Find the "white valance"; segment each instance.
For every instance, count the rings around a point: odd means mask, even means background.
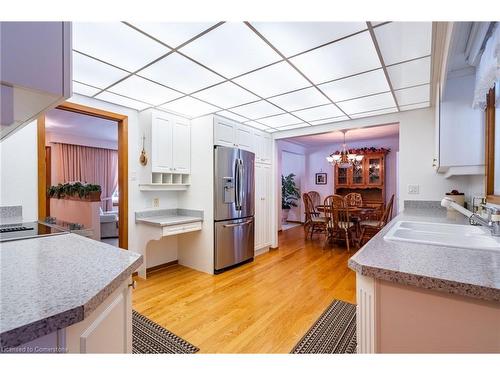
[[[487,42],[479,63],[476,70],[476,77],[473,106],[475,108],[480,108],[484,109],[486,105],[486,96],[489,90],[494,86],[496,81],[500,79],[500,26],[497,24]],[[499,87],[496,91],[500,91]]]

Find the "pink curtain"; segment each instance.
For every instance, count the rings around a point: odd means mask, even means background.
[[[100,185],[102,190],[101,197],[101,206],[104,211],[112,210],[112,194],[116,190],[118,182],[118,154],[116,150],[59,143],[54,143],[54,173],[55,175],[53,179],[56,183],[77,182],[96,184]]]

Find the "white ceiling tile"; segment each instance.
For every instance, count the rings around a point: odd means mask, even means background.
[[[382,69],[379,69],[374,71],[343,79],[320,85],[318,87],[329,96],[332,101],[336,102],[351,99],[358,97],[389,91],[390,89],[384,73]]]
[[[387,67],[388,74],[394,89],[396,90],[401,88],[428,83],[430,82],[431,66],[431,61],[430,57],[426,57],[426,58],[415,60],[408,62]]]
[[[247,118],[244,117],[231,112],[226,110],[218,112],[217,113],[217,114],[227,118],[230,119],[241,122],[243,122],[247,121]]]
[[[431,54],[432,22],[392,22],[374,29],[375,35],[381,51],[384,62],[387,65]]]
[[[182,94],[170,89],[137,76],[133,75],[108,89],[108,91],[142,101],[156,106],[171,100],[181,97]]]
[[[269,129],[269,127],[258,122],[254,121],[247,121],[249,122],[245,122],[245,124],[257,129],[261,130],[265,130]]]
[[[82,83],[103,89],[130,74],[125,71],[114,67],[78,53],[73,53],[73,79]]]
[[[419,86],[406,89],[396,90],[395,94],[399,105],[406,105],[418,103],[425,102],[430,100],[430,85],[422,85],[424,86]]]
[[[268,100],[284,109],[288,111],[292,111],[310,107],[317,106],[330,103],[328,99],[323,95],[315,88],[311,86],[311,88],[302,89],[291,93],[285,94],[268,99]]]
[[[258,100],[260,98],[230,82],[225,82],[218,85],[201,91],[194,94],[192,96],[206,101],[210,103],[214,104],[223,108],[228,108]]]
[[[342,116],[324,119],[314,121],[310,121],[310,124],[313,125],[320,125],[325,124],[342,121],[346,120],[350,120],[349,119],[346,115]]]
[[[105,91],[97,95],[95,98],[115,104],[141,111],[151,106],[136,100],[131,99]]]
[[[355,99],[338,103],[339,107],[343,109],[347,114],[351,115],[350,114],[389,108],[396,106],[394,99],[391,93],[384,93],[375,95],[362,98]]]
[[[368,32],[364,32],[329,45],[295,57],[291,60],[305,75],[317,84],[334,79],[340,78],[381,67],[380,61],[377,54],[372,40]]]
[[[234,81],[261,96],[265,98],[305,87],[310,86],[310,83],[291,66],[286,62],[281,62],[245,75],[234,80]]]
[[[367,117],[380,115],[397,112],[397,108],[395,107],[391,108],[389,108],[380,110],[364,112],[350,115],[352,119],[358,118],[362,118]]]
[[[258,22],[251,24],[282,53],[287,57],[310,49],[346,36],[368,28],[365,22]]]
[[[256,34],[242,22],[227,22],[185,46],[179,50],[228,78],[230,78],[249,71],[280,60],[280,56],[270,47]]]
[[[176,53],[169,55],[138,73],[138,75],[142,76],[163,84],[172,88],[186,93],[190,93],[223,81],[221,77],[213,73],[207,69]]]
[[[295,124],[291,125],[283,126],[279,128],[276,129],[279,131],[281,131],[295,129],[307,127],[311,126],[310,125],[306,123],[298,123],[300,124]]]
[[[430,106],[430,102],[426,102],[422,103],[419,103],[415,104],[407,105],[400,106],[400,110],[402,111],[418,109],[423,108],[429,107]]]
[[[306,121],[311,121],[328,118],[336,117],[345,115],[333,104],[329,104],[317,107],[302,110],[293,112],[296,115]]]
[[[171,50],[121,22],[94,22],[90,23],[74,22],[72,23],[73,49],[82,52],[119,67],[133,72]]]
[[[219,110],[219,108],[203,102],[197,99],[190,97],[184,97],[165,104],[160,106],[161,108],[178,113],[184,115],[188,117],[196,117],[215,112]]]
[[[261,101],[237,107],[231,109],[231,111],[246,117],[250,119],[256,119],[268,116],[275,115],[279,114],[284,112],[275,106],[265,101]]]
[[[294,116],[290,115],[292,114],[285,113],[280,115],[264,118],[259,120],[259,122],[263,124],[271,127],[275,127],[275,128],[293,124],[296,124],[302,122],[302,121]]]
[[[168,45],[175,48],[204,31],[215,25],[215,23],[205,22],[133,22],[132,25]]]
[[[88,96],[92,96],[96,94],[101,90],[97,88],[87,85],[77,82],[73,81],[72,85],[73,87],[73,93],[82,94],[80,95]]]

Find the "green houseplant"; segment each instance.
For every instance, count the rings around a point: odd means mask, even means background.
[[[294,178],[295,178],[295,174],[291,173],[286,176],[281,175],[282,183],[282,218],[283,222],[287,222],[289,212],[292,207],[297,207],[297,202],[300,198],[300,191],[296,185]]]
[[[100,201],[101,189],[101,185],[83,183],[79,182],[75,182],[73,183],[69,183],[59,184],[56,186],[50,186],[47,191],[49,197],[52,198],[62,199],[67,198],[77,198],[81,200]]]

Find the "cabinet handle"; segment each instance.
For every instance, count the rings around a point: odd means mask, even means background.
[[[128,284],[128,287],[132,287],[132,289],[136,289],[137,284],[136,280],[133,280],[132,283]]]

